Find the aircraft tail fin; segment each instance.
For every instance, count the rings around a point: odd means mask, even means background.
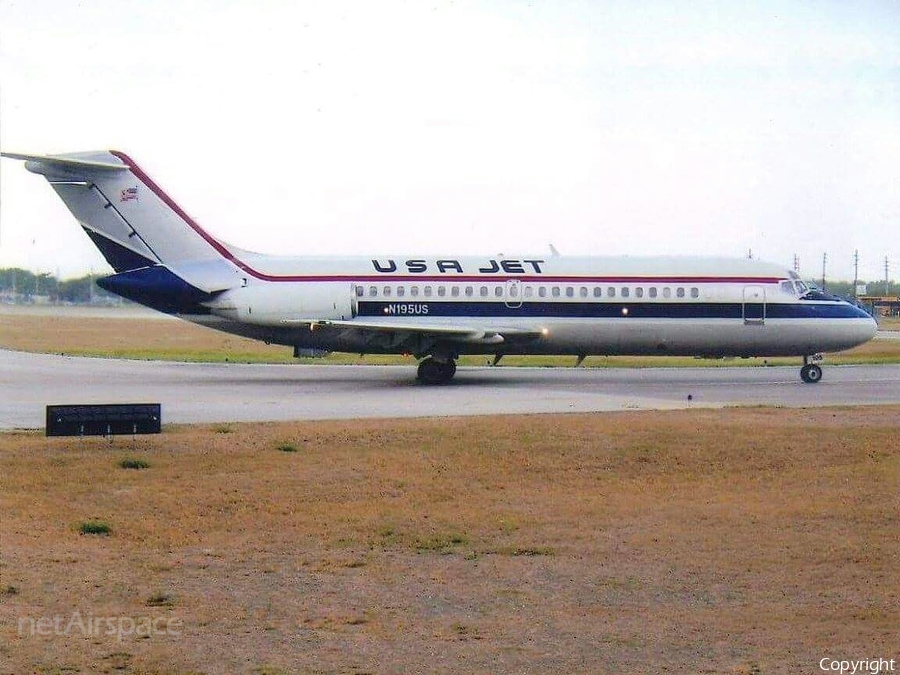
[[[198,225],[127,155],[116,150],[58,155],[33,155],[17,153],[1,153],[4,157],[25,160],[27,170],[45,177],[116,272],[121,273],[156,265],[165,265],[174,270],[182,266],[193,267],[213,265],[219,269],[215,276],[221,278],[226,270],[234,272],[233,257],[227,247],[207,233]]]

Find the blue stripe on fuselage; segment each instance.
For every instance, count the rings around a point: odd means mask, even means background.
[[[743,303],[721,303],[581,302],[524,302],[518,307],[510,307],[502,302],[411,300],[402,299],[394,302],[360,300],[358,304],[358,316],[379,317],[392,316],[549,318],[640,318],[667,319],[742,319],[744,315]],[[804,319],[845,318],[849,319],[870,318],[864,311],[844,302],[816,302],[801,301],[793,303],[766,303],[764,316],[768,319]]]

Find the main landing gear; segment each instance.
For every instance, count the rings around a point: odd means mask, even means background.
[[[804,364],[800,372],[801,378],[803,382],[813,384],[817,383],[822,379],[823,373],[821,366],[816,361],[821,361],[821,355],[816,355],[812,357],[808,356],[803,357]],[[816,359],[812,363],[811,359]]]
[[[449,382],[454,376],[456,372],[456,363],[452,358],[445,361],[439,361],[432,357],[428,357],[419,362],[417,373],[417,378],[420,383],[430,385],[444,384]]]

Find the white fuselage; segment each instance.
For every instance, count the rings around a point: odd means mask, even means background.
[[[876,324],[866,313],[844,301],[819,295],[805,296],[807,289],[793,273],[774,265],[750,260],[666,257],[648,258],[576,258],[544,256],[490,258],[385,256],[370,258],[280,258],[246,254],[235,260],[245,275],[243,285],[208,305],[217,319],[193,318],[218,328],[308,349],[360,352],[416,352],[414,341],[380,340],[347,327],[312,331],[299,325],[311,318],[396,326],[399,334],[408,325],[449,326],[483,323],[487,328],[540,329],[541,337],[527,340],[477,341],[455,345],[456,353],[551,354],[670,354],[711,356],[802,355],[846,349],[872,338]]]

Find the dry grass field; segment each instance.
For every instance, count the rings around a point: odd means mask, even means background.
[[[0,434],[0,673],[451,673],[816,673],[821,658],[900,658],[900,492],[900,407],[813,410],[737,409],[650,413],[173,427],[160,436],[131,439],[48,439],[35,433]],[[178,619],[178,635],[29,637],[18,629],[21,617],[70,617],[76,609],[84,616]],[[87,521],[109,525],[109,534],[82,534],[78,528]],[[123,459],[143,460],[147,469],[121,468]]]
[[[58,353],[69,355],[183,361],[264,363],[399,363],[414,364],[412,357],[344,354],[335,354],[324,359],[294,359],[289,347],[268,345],[155,314],[117,318],[114,311],[106,310],[98,313],[63,311],[58,315],[48,312],[37,314],[21,308],[0,307],[0,347],[24,351]],[[732,366],[736,365],[799,364],[799,358],[707,360],[682,357],[589,357],[582,367]],[[836,364],[900,362],[900,340],[877,340],[840,354],[829,354],[826,362]],[[575,357],[506,357],[502,365],[573,366]],[[461,358],[461,365],[482,365],[491,361],[490,356]],[[896,328],[895,324],[885,319],[884,328]]]

